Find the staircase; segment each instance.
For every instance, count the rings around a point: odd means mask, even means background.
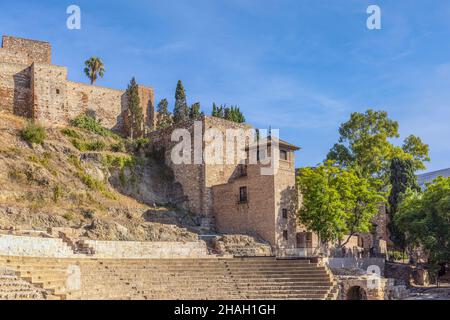
[[[14,270],[16,275],[37,287],[41,288],[51,295],[62,299],[101,300],[263,300],[271,299],[294,300],[319,300],[334,299],[336,295],[335,284],[327,269],[307,260],[278,260],[274,258],[204,259],[165,259],[153,260],[93,259],[60,259],[13,257],[0,257],[0,267],[4,266]],[[72,291],[66,290],[67,268],[74,265],[80,268],[81,274],[80,290]]]
[[[40,288],[33,286],[32,284],[17,276],[15,272],[7,269],[2,269],[0,272],[0,300],[43,300],[49,297],[46,291]]]

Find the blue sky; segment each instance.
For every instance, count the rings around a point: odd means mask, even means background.
[[[122,89],[133,75],[141,83],[155,88],[157,101],[166,96],[172,104],[177,79],[184,81],[190,103],[201,102],[204,110],[209,113],[213,102],[239,105],[250,123],[261,128],[280,128],[282,138],[303,147],[297,156],[297,166],[315,165],[324,159],[327,152],[337,140],[339,124],[347,120],[351,112],[372,108],[387,110],[391,117],[399,121],[402,137],[412,134],[419,135],[431,148],[432,161],[428,166],[428,171],[450,167],[450,2],[446,0],[425,1],[421,0],[370,1],[358,0],[161,0],[70,1],[54,0],[27,1],[17,0],[0,3],[0,33],[50,41],[53,46],[53,63],[69,67],[70,80],[87,82],[82,72],[84,59],[96,54],[103,59],[107,69],[106,77],[97,84]],[[366,10],[369,4],[378,4],[382,11],[382,30],[371,31],[366,28]],[[66,29],[66,7],[71,4],[80,5],[82,12],[82,30]]]

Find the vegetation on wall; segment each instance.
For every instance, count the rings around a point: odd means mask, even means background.
[[[214,102],[213,106],[212,115],[214,117],[225,119],[233,122],[240,123],[245,123],[246,120],[243,114],[238,106],[233,106],[229,107],[221,105],[219,108]]]
[[[71,121],[71,125],[75,127],[81,128],[104,137],[111,137],[115,139],[119,139],[118,135],[117,135],[110,130],[102,126],[101,121],[91,114],[87,112],[87,113],[81,115],[77,117]],[[81,139],[73,129],[64,129],[63,134],[70,136],[74,138]]]

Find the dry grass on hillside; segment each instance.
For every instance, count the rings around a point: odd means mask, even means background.
[[[148,222],[148,215],[169,213],[168,209],[150,206],[118,192],[116,186],[110,185],[111,170],[116,171],[122,186],[138,183],[134,167],[141,161],[147,161],[124,152],[121,139],[114,137],[105,137],[75,127],[46,128],[46,139],[42,145],[31,145],[23,140],[20,133],[27,125],[26,120],[7,114],[0,113],[0,194],[0,228],[27,228],[44,229],[48,227],[80,227],[86,229],[86,235],[95,238],[109,240],[163,240],[188,239],[196,236],[174,227]]]

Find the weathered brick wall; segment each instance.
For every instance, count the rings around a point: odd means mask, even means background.
[[[30,116],[30,107],[32,99],[31,84],[31,68],[24,64],[18,64],[6,62],[9,59],[2,60],[3,57],[0,54],[0,110],[6,111],[18,115],[27,117]]]
[[[191,136],[192,146],[194,143],[194,121],[187,121],[187,122],[179,124],[165,130],[150,133],[148,136],[155,148],[165,148],[165,160],[167,165],[173,169],[175,179],[182,187],[187,198],[186,207],[190,211],[209,217],[213,217],[213,204],[212,187],[219,184],[227,183],[236,174],[237,164],[222,164],[218,165],[206,164],[181,164],[177,165],[172,162],[171,155],[173,147],[179,142],[172,142],[171,139],[173,131],[180,128],[187,129]],[[225,138],[227,129],[247,129],[252,128],[247,125],[234,123],[229,121],[217,118],[205,116],[198,124],[203,136],[206,130],[213,128],[222,133]],[[207,145],[202,137],[201,147],[204,151]],[[194,151],[192,147],[191,157],[193,161],[194,158]],[[225,144],[224,146],[224,158],[225,156]]]
[[[204,165],[188,164],[173,164],[171,156],[173,147],[179,143],[171,141],[173,131],[177,129],[187,129],[191,136],[192,144],[194,140],[194,121],[187,121],[187,122],[176,125],[170,128],[149,133],[148,135],[153,149],[165,151],[164,158],[166,165],[172,169],[174,176],[175,182],[181,186],[186,199],[182,205],[185,209],[198,214],[202,214],[202,204],[204,180]],[[193,149],[191,155],[193,160]]]
[[[51,64],[51,45],[47,42],[18,38],[17,37],[3,36],[2,40],[2,47],[6,49],[11,52],[18,53],[25,53],[28,59],[28,65],[34,62],[47,64]]]
[[[124,91],[102,87],[67,81],[66,100],[67,111],[64,118],[70,120],[89,110],[95,112],[97,118],[101,120],[103,126],[112,129],[122,130],[123,121],[122,112],[127,109],[126,102],[126,96]]]
[[[33,95],[32,115],[33,119],[45,125],[55,125],[67,123],[70,119],[68,116],[69,112],[68,104],[66,106],[67,83],[66,84],[67,69],[63,67],[34,63],[32,66],[32,75],[31,84]]]

